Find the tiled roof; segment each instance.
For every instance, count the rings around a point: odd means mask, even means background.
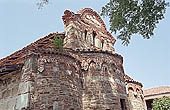
[[[6,67],[10,67],[11,70],[11,67],[15,67],[17,65],[22,65],[25,57],[28,55],[29,55],[30,52],[37,48],[48,48],[52,47],[52,42],[48,39],[52,39],[56,33],[50,33],[50,34],[42,38],[41,38],[33,43],[32,43],[29,45],[25,47],[20,50],[19,50],[12,54],[2,59],[0,59],[0,75],[4,74],[4,71],[7,71],[8,68]],[[63,39],[65,36],[65,34],[63,33],[58,33],[58,35],[60,35]]]
[[[145,98],[147,96],[159,95],[160,94],[170,93],[170,86],[158,86],[160,87],[156,87],[144,90],[144,94]]]
[[[125,75],[124,78],[125,78],[125,82],[129,82],[137,84],[141,86],[142,87],[143,87],[142,83],[141,83],[137,81],[136,81],[127,75]]]

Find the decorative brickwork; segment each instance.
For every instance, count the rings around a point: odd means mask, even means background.
[[[64,49],[62,50],[53,48],[52,42],[49,40],[54,37],[55,33],[53,33],[35,42],[7,57],[0,60],[0,106],[1,104],[0,110],[70,110],[145,110],[143,109],[138,109],[134,107],[134,102],[138,108],[141,107],[142,99],[142,85],[132,82],[128,82],[128,87],[133,86],[135,91],[139,89],[139,100],[132,101],[131,97],[129,98],[126,92],[126,86],[124,76],[125,76],[123,66],[123,59],[120,55],[116,54],[113,47],[115,42],[115,40],[107,30],[105,24],[98,14],[91,9],[86,8],[77,12],[76,14],[68,10],[64,12],[63,20],[65,27],[65,32],[57,34],[64,39]]]
[[[143,90],[142,88],[143,86],[140,82],[136,81],[129,77],[130,76],[125,75],[126,87],[126,91],[127,89],[128,96],[130,107],[132,110],[146,110],[146,106],[144,98]]]
[[[106,29],[106,27],[103,21],[98,14],[91,9],[87,8],[81,10],[76,14],[68,10],[67,9],[64,13],[63,19],[65,26],[65,32],[67,37],[65,39],[65,43],[66,43],[65,47],[67,48],[78,49],[86,49],[104,50],[110,51],[114,53],[114,48],[113,48],[115,41],[115,40],[112,36]]]

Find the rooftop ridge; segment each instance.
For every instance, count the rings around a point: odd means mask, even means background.
[[[124,77],[126,82],[131,82],[137,84],[139,84],[142,88],[143,86],[144,85],[140,82],[133,79],[129,76],[126,74],[125,77]]]
[[[13,64],[16,59],[17,61],[16,65],[17,64],[21,62],[19,60],[23,59],[21,58],[27,55],[26,54],[30,53],[28,52],[30,51],[36,47],[40,47],[43,46],[45,47],[50,46],[52,45],[48,45],[43,44],[47,39],[48,40],[53,37],[56,33],[52,32],[54,33],[51,33],[47,35],[46,36],[39,39],[32,43],[30,43],[30,44],[15,52],[10,55],[5,57],[1,59],[0,60],[0,66],[5,65],[9,65]],[[57,33],[60,35],[64,35],[64,33]],[[48,44],[47,42],[46,44]],[[42,43],[43,45],[41,45]]]

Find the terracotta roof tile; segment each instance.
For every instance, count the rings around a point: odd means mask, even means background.
[[[170,93],[170,86],[158,86],[160,87],[156,87],[144,90],[144,95],[145,97],[148,96],[161,94]]]
[[[142,83],[141,83],[137,81],[136,81],[127,75],[124,76],[126,82],[130,82],[135,83],[141,86],[142,87],[143,87]]]
[[[53,37],[56,33],[50,33],[50,34],[42,38],[41,38],[33,43],[32,43],[29,45],[25,47],[20,50],[19,50],[12,54],[2,59],[0,59],[0,67],[7,65],[9,65],[22,64],[24,59],[29,53],[31,51],[35,49],[36,48],[47,48],[52,47],[52,43],[49,39],[53,38]],[[65,37],[65,34],[63,33],[58,33],[58,34],[62,36],[60,37]]]

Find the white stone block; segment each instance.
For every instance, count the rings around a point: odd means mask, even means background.
[[[17,110],[21,110],[21,108],[25,107],[26,109],[29,105],[29,93],[25,93],[27,94],[22,94],[18,96],[17,101],[16,108]]]
[[[16,98],[13,99],[7,102],[8,104],[7,103],[8,107],[7,105],[8,109],[9,110],[14,110],[14,109],[16,102]]]
[[[26,93],[32,90],[33,88],[31,82],[32,81],[27,81],[29,82],[21,82],[19,85],[19,93],[22,94]]]

